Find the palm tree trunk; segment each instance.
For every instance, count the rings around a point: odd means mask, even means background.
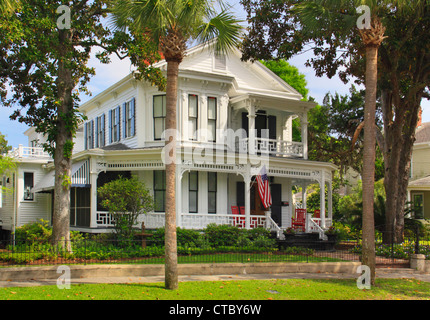
[[[363,179],[363,214],[362,223],[363,230],[362,253],[362,263],[370,268],[371,272],[371,283],[374,284],[375,278],[375,250],[374,205],[374,186],[375,164],[375,148],[376,134],[374,129],[375,121],[376,101],[377,79],[377,68],[378,46],[371,45],[366,47],[366,96],[365,100],[364,139],[363,166],[362,181]]]
[[[177,87],[179,67],[179,62],[175,61],[167,61],[167,76],[166,99],[166,128],[169,133],[165,138],[170,137],[170,141],[166,140],[166,144],[170,143],[174,148],[166,148],[165,160],[169,159],[166,163],[166,201],[165,224],[165,288],[173,290],[178,288],[177,253],[176,222],[176,137],[177,91]]]

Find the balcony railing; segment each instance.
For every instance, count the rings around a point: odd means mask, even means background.
[[[20,159],[24,158],[27,159],[50,159],[51,157],[43,148],[37,147],[24,147],[23,145],[19,145],[19,147],[14,149],[10,151],[8,155],[13,158]]]
[[[254,143],[253,150],[257,153],[266,154],[274,156],[289,157],[293,157],[304,158],[304,150],[302,142],[297,142],[281,140],[262,138],[255,138]],[[249,138],[239,140],[239,152],[243,152],[247,153],[251,150],[250,146],[251,142]]]

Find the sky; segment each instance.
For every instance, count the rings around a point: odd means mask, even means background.
[[[305,62],[311,57],[311,53],[306,53],[292,58],[289,62],[298,68],[301,73],[305,75],[308,84],[309,96],[315,98],[316,102],[322,104],[325,95],[329,92],[332,94],[338,93],[342,95],[347,95],[352,84],[345,84],[336,77],[329,79],[326,77],[316,77],[313,68],[305,66]],[[100,63],[94,57],[89,61],[89,65],[95,68],[96,74],[91,80],[88,85],[90,92],[92,92],[92,96],[82,96],[81,103],[85,102],[117,82],[130,73],[134,69],[128,60],[120,60],[113,54],[110,64],[106,65]],[[26,125],[8,118],[12,112],[9,108],[0,107],[0,132],[5,135],[9,143],[12,147],[16,147],[20,144],[27,146],[28,140],[24,133],[28,128]],[[246,14],[243,9],[238,0],[227,0],[226,2],[230,4],[237,17],[241,20],[246,20]],[[423,122],[430,122],[430,102],[427,100],[423,100],[422,109],[423,107]]]

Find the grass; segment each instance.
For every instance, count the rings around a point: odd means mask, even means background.
[[[244,280],[240,281],[180,282],[178,290],[173,291],[164,289],[164,283],[94,284],[72,284],[70,289],[60,289],[56,286],[16,287],[0,288],[0,300],[318,300],[430,300],[430,283],[411,279],[377,279],[377,283],[369,290],[359,290],[354,279],[341,280],[337,279],[324,280],[316,279],[288,279],[286,280]]]

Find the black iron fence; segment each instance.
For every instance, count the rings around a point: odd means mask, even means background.
[[[164,264],[164,242],[152,240],[131,240],[125,241],[107,240],[80,239],[67,242],[58,242],[54,244],[48,241],[37,240],[15,241],[1,241],[0,246],[0,266],[22,266],[72,264]],[[178,244],[178,263],[228,263],[237,262],[241,263],[270,262],[300,262],[304,263],[319,262],[360,261],[361,251],[360,241],[354,240],[339,240],[328,246],[326,242],[316,241],[306,243],[283,245],[277,244],[222,246],[199,245]],[[401,244],[385,245],[381,243],[375,243],[377,259],[377,265],[395,265],[408,266],[410,255],[418,251],[430,259],[430,244],[425,241],[420,242],[418,248],[414,240],[406,240]]]

